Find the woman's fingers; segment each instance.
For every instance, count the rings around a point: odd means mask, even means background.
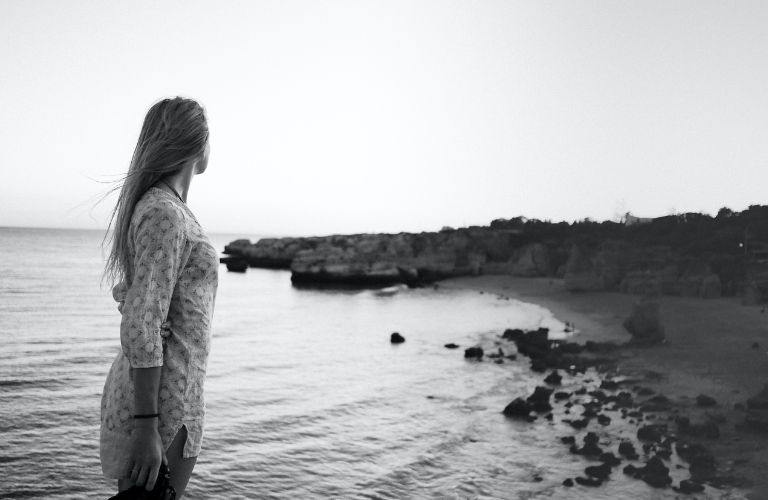
[[[149,476],[150,468],[146,466],[142,466],[137,479],[135,483],[138,486],[144,486],[146,483],[148,476]]]
[[[153,466],[149,469],[149,473],[145,489],[148,491],[154,490],[153,489],[158,476],[159,469],[159,465],[157,466]]]
[[[141,467],[137,464],[133,464],[130,475],[130,480],[134,483],[136,483],[139,474],[140,468]]]

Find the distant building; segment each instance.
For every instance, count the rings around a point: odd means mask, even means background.
[[[654,218],[649,218],[637,217],[633,215],[629,212],[627,212],[624,217],[624,225],[628,226],[632,225],[649,223],[653,222]]]

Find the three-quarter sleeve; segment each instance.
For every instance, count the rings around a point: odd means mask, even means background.
[[[122,349],[132,368],[143,368],[163,366],[163,351],[161,327],[167,316],[177,279],[184,264],[185,252],[185,245],[187,238],[185,221],[181,213],[170,204],[157,204],[148,208],[136,218],[134,230],[129,232],[135,251],[132,280],[126,292],[122,307],[122,317],[120,333]]]

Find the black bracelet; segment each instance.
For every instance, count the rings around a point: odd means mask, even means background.
[[[137,419],[158,418],[159,418],[160,414],[158,413],[154,413],[152,414],[141,414],[133,415],[133,419]]]

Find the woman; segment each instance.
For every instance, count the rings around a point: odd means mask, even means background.
[[[208,129],[204,109],[194,100],[177,97],[162,100],[149,108],[110,223],[114,227],[105,272],[115,284],[113,294],[122,315],[120,330],[121,349],[111,367],[104,388],[101,405],[100,455],[104,476],[118,480],[120,492],[136,485],[150,491],[154,486],[161,463],[166,463],[170,472],[170,482],[181,499],[201,447],[204,418],[203,385],[209,349],[212,317],[218,281],[218,255],[186,203],[192,177],[206,171],[209,154]]]

